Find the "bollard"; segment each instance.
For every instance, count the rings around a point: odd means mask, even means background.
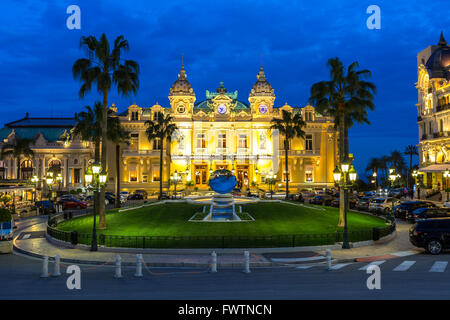
[[[60,257],[58,254],[55,256],[54,265],[54,271],[52,275],[56,277],[61,275],[60,270]]]
[[[116,258],[115,269],[115,273],[114,277],[117,278],[122,278],[121,265],[121,259],[120,255],[117,255]]]
[[[326,249],[326,258],[328,270],[331,270],[331,253],[330,249]]]
[[[136,256],[137,260],[136,265],[136,272],[134,276],[137,277],[143,277],[142,270],[142,254],[137,254]]]
[[[48,256],[45,256],[43,262],[42,269],[42,273],[40,277],[43,278],[47,278],[49,276],[48,269]]]
[[[213,251],[211,255],[212,260],[211,267],[211,273],[216,273],[217,271],[217,255],[215,251]]]
[[[249,251],[244,251],[244,256],[245,266],[243,272],[246,273],[250,273],[250,258]]]

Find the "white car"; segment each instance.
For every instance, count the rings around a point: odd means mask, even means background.
[[[369,206],[369,211],[379,213],[385,214],[389,214],[392,210],[392,201],[394,201],[394,207],[400,204],[400,200],[390,197],[383,198],[379,197],[380,198],[375,198],[370,201]]]
[[[122,191],[121,190],[120,195],[121,202],[125,202],[130,194],[128,191]]]

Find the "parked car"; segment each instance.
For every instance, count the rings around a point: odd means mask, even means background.
[[[333,197],[328,195],[323,194],[321,195],[317,195],[312,198],[310,202],[311,204],[324,205],[331,205],[331,203],[333,199]]]
[[[47,200],[42,200],[44,201],[39,201],[35,202],[35,205],[38,209],[41,214],[51,214],[56,212],[56,210],[52,202]]]
[[[144,196],[142,194],[138,193],[132,193],[134,194],[130,194],[128,197],[128,200],[143,200],[144,198]]]
[[[370,202],[372,198],[370,197],[360,197],[356,206],[357,209],[360,210],[364,211],[368,211]]]
[[[122,199],[126,200],[130,194],[128,191],[121,191],[120,194],[121,199]]]
[[[450,217],[450,208],[443,208],[433,207],[431,208],[425,207],[423,208],[419,208],[411,212],[407,215],[406,219],[411,222],[414,222],[420,219],[434,218],[439,217]]]
[[[83,209],[87,208],[88,204],[88,202],[86,201],[81,201],[77,199],[73,198],[63,198],[58,201],[59,204],[62,204],[63,208],[63,210],[70,209]]]
[[[143,190],[137,190],[133,193],[137,194],[141,194],[143,197],[143,199],[147,199],[148,198],[148,194],[147,191]]]
[[[425,248],[428,253],[435,254],[439,254],[445,249],[450,247],[450,218],[434,218],[432,219],[427,219],[419,220],[410,228],[409,235],[409,239],[412,244],[417,247]]]
[[[407,201],[400,203],[400,204],[394,212],[395,217],[402,219],[406,219],[408,215],[418,208],[433,208],[437,207],[434,203],[427,201]]]
[[[384,214],[386,215],[392,212],[392,207],[397,205],[400,203],[398,199],[392,197],[388,197],[386,198],[375,198],[370,201],[369,206],[369,211],[372,212],[379,214]]]

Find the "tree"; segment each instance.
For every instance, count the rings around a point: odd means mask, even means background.
[[[115,192],[116,195],[115,200],[115,208],[120,208],[121,204],[120,200],[120,159],[121,155],[120,146],[121,143],[129,143],[129,138],[130,132],[126,131],[121,124],[119,118],[116,116],[111,115],[109,119],[108,126],[108,139],[115,144],[116,175]]]
[[[346,74],[343,65],[339,58],[335,57],[328,60],[327,64],[330,69],[330,80],[317,82],[311,88],[311,95],[308,101],[315,106],[318,112],[335,118],[335,124],[339,131],[339,157],[340,161],[348,161],[349,148],[348,137],[348,129],[352,126],[354,122],[370,124],[367,117],[367,109],[374,110],[374,105],[373,101],[376,88],[374,84],[363,79],[371,76],[370,70],[356,70],[359,66],[357,62],[354,62],[348,66]],[[339,227],[344,225],[344,204],[341,200],[340,209]]]
[[[82,83],[79,91],[79,95],[82,99],[87,93],[91,91],[92,86],[96,85],[97,92],[103,95],[102,107],[103,111],[101,124],[101,141],[103,142],[101,146],[101,163],[103,168],[106,168],[107,144],[107,117],[108,95],[113,83],[117,86],[118,93],[128,97],[131,93],[136,94],[139,86],[139,67],[138,63],[132,60],[121,60],[122,52],[129,50],[129,45],[122,35],[117,37],[112,48],[104,32],[99,40],[93,36],[81,37],[80,46],[88,50],[88,58],[77,59],[72,68],[73,75],[75,79],[79,79]],[[100,201],[100,214],[99,229],[106,229],[104,201]],[[102,188],[100,197],[104,198],[104,188]]]
[[[286,200],[288,199],[289,191],[289,181],[288,158],[288,154],[290,147],[290,141],[296,137],[304,138],[305,133],[302,129],[306,124],[303,120],[300,113],[296,112],[294,114],[286,110],[282,110],[281,118],[274,118],[271,120],[272,126],[271,124],[270,130],[278,130],[284,137],[285,164],[286,178]]]
[[[407,175],[408,179],[407,177],[408,188],[409,188],[410,178],[411,180],[412,164],[412,159],[414,155],[418,155],[418,150],[416,145],[408,145],[405,149],[404,154],[409,156],[410,158],[409,170]]]
[[[162,113],[158,113],[156,118],[154,121],[148,120],[144,123],[148,126],[146,130],[147,137],[150,142],[155,140],[160,142],[160,191],[158,197],[159,200],[161,200],[162,194],[162,186],[163,174],[162,176],[163,168],[163,157],[164,141],[168,141],[167,142],[170,148],[169,142],[172,136],[176,131],[178,129],[175,123],[173,123],[173,118],[169,114],[165,115]]]
[[[376,185],[378,185],[378,170],[382,168],[383,164],[381,163],[380,159],[374,157],[370,159],[368,165],[367,165],[365,170],[366,172],[370,172],[370,178],[373,178],[373,174],[375,171],[376,175],[375,179],[376,181]]]
[[[14,141],[3,146],[1,153],[0,158],[3,159],[10,156],[16,160],[17,165],[17,179],[20,179],[20,167],[22,155],[26,158],[32,158],[34,155],[34,153],[30,146],[34,143],[33,139],[24,138],[20,138],[16,135]]]

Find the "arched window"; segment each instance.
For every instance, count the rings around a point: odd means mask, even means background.
[[[59,160],[53,160],[49,162],[48,171],[52,171],[55,176],[59,173],[61,172],[61,161]]]
[[[30,160],[24,160],[21,164],[21,179],[27,180],[32,178],[33,173],[33,162]]]

